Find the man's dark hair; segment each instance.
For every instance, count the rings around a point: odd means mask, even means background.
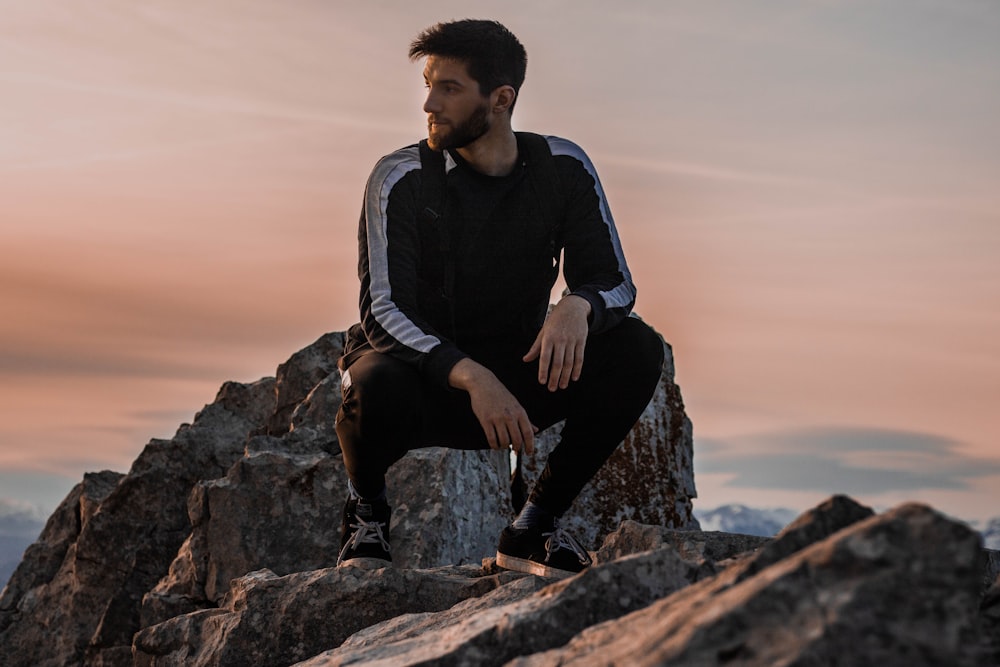
[[[526,51],[515,35],[498,21],[465,19],[458,21],[439,23],[423,31],[410,45],[409,56],[412,61],[429,55],[454,59],[465,64],[470,77],[478,82],[481,95],[486,96],[501,85],[511,85],[518,94],[525,77],[527,61]]]

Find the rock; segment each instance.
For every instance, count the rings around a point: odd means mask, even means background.
[[[755,551],[770,542],[770,538],[719,532],[685,531],[643,524],[630,520],[622,521],[618,530],[608,536],[596,555],[597,562],[602,563],[611,562],[628,555],[669,546],[676,550],[681,557],[691,562],[708,561],[713,563],[730,559],[741,554]]]
[[[184,613],[217,606],[229,591],[230,581],[252,571],[267,569],[280,575],[335,566],[339,553],[342,509],[346,499],[346,475],[341,460],[328,454],[292,455],[276,450],[262,450],[262,439],[279,448],[281,439],[254,437],[256,453],[238,460],[223,479],[199,482],[191,494],[188,511],[193,529],[164,579],[144,598],[142,628]],[[390,470],[388,481],[394,510],[390,533],[396,567],[430,567],[477,562],[495,553],[496,539],[509,517],[510,505],[506,460],[501,453],[431,448],[410,452]],[[461,498],[461,507],[455,507],[455,498]]]
[[[843,495],[835,495],[814,508],[802,514],[787,526],[755,556],[740,576],[744,578],[757,572],[819,541],[826,539],[839,531],[874,515],[872,510]]]
[[[241,456],[246,435],[274,390],[270,380],[250,385],[225,384],[217,400],[199,413],[191,425],[183,425],[172,440],[152,440],[136,460],[131,470],[108,490],[116,476],[107,474],[99,478],[90,478],[94,492],[88,491],[88,481],[73,491],[56,514],[66,515],[80,493],[80,529],[74,537],[71,528],[63,529],[67,549],[55,568],[52,557],[43,568],[52,575],[16,584],[16,599],[5,600],[6,606],[17,605],[12,612],[5,612],[6,624],[0,639],[7,667],[82,664],[122,664],[139,624],[141,598],[163,577],[190,530],[185,504],[188,493],[199,479],[221,476]],[[62,549],[61,545],[48,553],[53,556]]]
[[[319,383],[337,371],[337,362],[343,351],[344,337],[343,332],[327,333],[310,345],[295,353],[277,369],[275,388],[275,409],[260,434],[280,436],[289,432],[292,425],[292,416],[298,406]]]
[[[300,456],[271,451],[240,458],[229,470],[225,478],[198,482],[187,502],[192,531],[177,555],[168,574],[143,600],[142,628],[195,609],[216,607],[228,592],[230,581],[251,571],[267,568],[281,575],[335,565],[337,556],[340,528],[340,509],[344,503],[346,479],[340,460],[325,454]]]
[[[83,527],[87,525],[101,503],[111,492],[124,475],[104,470],[99,473],[87,473],[82,482],[74,487],[48,520],[38,540],[28,548],[20,564],[8,582],[0,599],[0,632],[6,629],[23,611],[17,611],[26,594],[37,587],[49,585],[62,565],[66,555],[77,539]]]
[[[512,573],[489,574],[477,566],[454,566],[432,570],[407,570],[391,567],[380,570],[366,570],[354,567],[325,569],[279,577],[267,570],[251,573],[235,581],[221,607],[181,616],[137,633],[134,645],[136,667],[244,667],[276,667],[288,665],[334,647],[360,629],[399,615],[444,610],[463,600],[483,595],[503,584],[525,576]],[[538,590],[536,585],[528,578],[528,591]]]
[[[989,549],[983,549],[981,557],[983,578],[982,581],[984,591],[990,588],[1000,575],[1000,551]]]
[[[685,412],[679,388],[674,382],[674,365],[671,347],[664,342],[664,364],[660,382],[650,403],[629,435],[591,482],[584,489],[562,521],[563,525],[588,548],[596,546],[624,520],[629,519],[642,523],[680,529],[698,529],[698,523],[693,513],[692,499],[696,497],[693,473],[693,446],[692,425]],[[522,463],[525,486],[528,490],[541,473],[548,455],[558,443],[561,428],[559,424],[544,432],[536,441],[536,454]]]
[[[595,654],[608,663],[644,665],[789,665],[830,664],[900,666],[976,665],[975,621],[979,584],[979,537],[966,527],[919,505],[905,505],[884,515],[862,521],[792,555],[727,588],[706,580],[623,618],[584,631],[563,648],[516,661],[521,666],[589,664]]]
[[[427,448],[411,451],[391,468],[387,477],[389,499],[393,506],[391,533],[394,562],[403,567],[428,568],[452,564],[478,563],[485,557],[495,555],[498,535],[512,518],[509,459],[505,451],[470,451]]]
[[[271,582],[323,571],[336,560],[346,481],[333,424],[340,401],[340,378],[335,366],[343,345],[342,333],[331,333],[293,355],[273,377],[247,384],[228,382],[190,424],[181,425],[172,440],[151,440],[126,475],[107,473],[88,475],[61,505],[0,596],[0,650],[5,667],[28,665],[132,665],[132,645],[141,629],[143,664],[175,664],[227,644],[231,628],[270,627],[298,636],[270,606],[259,607],[255,619],[234,620],[248,600],[270,600]],[[347,623],[330,636],[339,641],[355,630],[405,611],[436,611],[495,587],[510,588],[490,599],[493,605],[524,598],[545,583],[472,564],[494,555],[497,536],[512,515],[509,457],[504,452],[431,449],[413,451],[389,470],[395,572],[426,572],[444,566],[460,567],[451,573],[386,579],[350,589],[358,596],[375,595],[386,584],[401,601],[395,606],[378,599],[377,617]],[[669,347],[663,377],[656,396],[619,452],[577,505],[575,523],[593,538],[617,528],[619,518],[634,517],[675,527],[696,527],[690,512],[694,489],[691,465],[691,427],[674,381]],[[713,541],[664,536],[659,544],[687,544],[687,557],[715,555]],[[434,577],[476,579],[448,586],[465,592],[434,597]],[[624,504],[614,512],[596,499],[599,494],[617,494]],[[233,664],[254,664],[232,648],[226,654]],[[632,480],[641,471],[645,475],[640,499]],[[358,601],[339,598],[341,605],[356,605]],[[695,569],[705,577],[703,561]]]
[[[530,597],[494,604],[488,599],[464,602],[444,612],[382,623],[354,636],[337,649],[302,663],[300,667],[320,667],[375,662],[400,666],[429,664],[500,665],[513,658],[562,645],[588,626],[627,614],[688,585],[695,575],[696,569],[680,558],[673,549],[665,548],[624,558],[614,562],[594,567],[568,580],[552,584]]]
[[[999,575],[985,593],[980,606],[980,610],[981,656],[981,665],[1000,665],[1000,577]]]

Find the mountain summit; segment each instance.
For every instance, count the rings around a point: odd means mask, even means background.
[[[996,664],[1000,657],[1000,557],[983,549],[977,533],[927,507],[907,504],[879,516],[846,497],[834,497],[791,522],[774,538],[701,530],[693,514],[692,430],[674,376],[670,346],[657,392],[633,430],[565,518],[595,557],[595,566],[562,582],[498,569],[493,559],[497,535],[512,516],[511,465],[506,452],[429,449],[413,451],[390,470],[394,566],[377,570],[335,567],[346,481],[333,423],[341,394],[336,365],[344,335],[332,332],[295,354],[271,376],[250,384],[225,383],[215,399],[169,440],[151,440],[127,473],[88,473],[55,511],[0,595],[0,651],[5,667],[84,665],[102,667],[391,664],[534,665],[594,664],[665,665],[877,664],[891,666]],[[550,451],[559,433],[556,427],[538,440],[539,460]],[[529,483],[538,468],[525,461],[524,476]]]

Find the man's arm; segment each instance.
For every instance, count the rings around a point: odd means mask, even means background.
[[[361,281],[361,323],[368,343],[377,351],[391,355],[413,364],[434,384],[446,388],[451,367],[465,356],[450,340],[439,334],[420,312],[417,293],[420,244],[416,216],[421,196],[419,176],[420,160],[417,146],[412,146],[383,157],[372,171],[366,189],[359,233],[359,273]]]
[[[630,313],[635,301],[636,293],[611,211],[594,165],[584,151],[574,143],[557,137],[548,137],[549,142],[566,195],[566,213],[562,236],[564,251],[564,277],[571,293],[587,300],[592,308],[589,318],[590,333],[599,333],[615,326]]]

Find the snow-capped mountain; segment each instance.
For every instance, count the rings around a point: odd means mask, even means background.
[[[989,520],[984,527],[980,526],[973,526],[980,531],[983,538],[985,548],[996,550],[1000,550],[1000,517]]]
[[[728,504],[709,510],[702,510],[695,508],[694,513],[704,531],[719,531],[769,537],[776,534],[798,516],[798,512],[785,508],[772,508],[766,509],[754,508],[739,504]],[[979,531],[982,536],[985,549],[1000,550],[1000,516],[984,522],[976,521],[970,523],[971,527]]]
[[[700,510],[695,508],[694,513],[704,531],[719,531],[769,537],[776,534],[800,513],[784,508],[761,509],[748,507],[740,504],[728,504],[709,510]]]

